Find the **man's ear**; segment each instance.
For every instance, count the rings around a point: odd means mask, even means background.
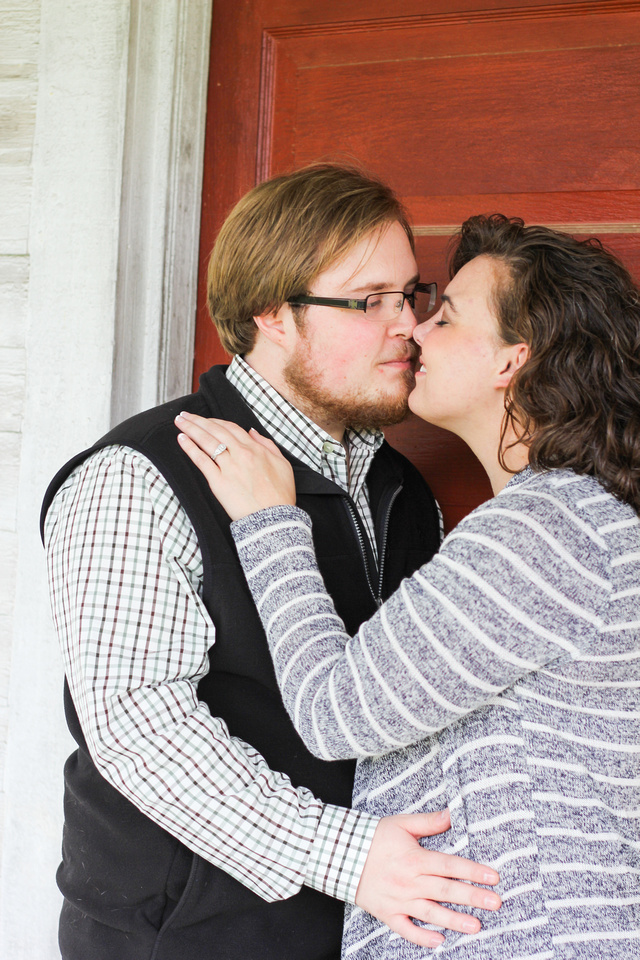
[[[522,367],[529,357],[529,348],[527,344],[523,343],[507,346],[500,351],[500,368],[497,375],[495,387],[502,389],[506,389],[513,375]]]
[[[293,320],[290,309],[287,304],[283,304],[279,310],[257,316],[253,318],[258,329],[268,340],[280,346],[286,338],[289,324]]]

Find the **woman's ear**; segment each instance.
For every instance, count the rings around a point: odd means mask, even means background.
[[[513,375],[522,367],[529,357],[529,348],[527,344],[523,343],[519,343],[514,345],[509,345],[501,349],[499,353],[500,357],[500,368],[497,375],[495,386],[500,389],[506,389]]]

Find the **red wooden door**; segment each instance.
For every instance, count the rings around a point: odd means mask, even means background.
[[[200,302],[196,337],[195,376],[225,357],[205,310],[204,279],[206,260],[222,220],[237,199],[257,181],[318,159],[356,159],[388,181],[405,201],[413,221],[422,278],[446,283],[444,252],[451,233],[469,214],[501,212],[575,233],[598,235],[640,274],[640,0],[606,0],[602,2],[511,0],[316,0],[214,0],[202,223]],[[388,431],[388,437],[420,467],[442,504],[448,528],[491,493],[484,472],[466,446],[451,435],[413,419]]]

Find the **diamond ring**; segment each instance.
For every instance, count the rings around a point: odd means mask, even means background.
[[[215,461],[217,457],[227,449],[227,445],[221,442],[210,456],[211,460]]]

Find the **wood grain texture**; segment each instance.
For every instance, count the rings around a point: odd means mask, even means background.
[[[596,232],[640,276],[640,0],[588,0],[584,2],[397,0],[391,8],[380,0],[329,0],[311,5],[303,0],[243,0],[241,14],[214,0],[196,356],[196,374],[225,358],[206,312],[204,282],[206,260],[219,226],[233,203],[258,180],[318,159],[355,160],[389,181],[405,202],[415,227],[417,254],[423,278],[447,284],[445,254],[450,235],[467,216],[480,212],[523,216],[525,221],[552,224],[581,236]],[[394,442],[424,471],[442,502],[448,527],[489,492],[481,467],[463,444],[443,432],[412,420],[388,432]]]

